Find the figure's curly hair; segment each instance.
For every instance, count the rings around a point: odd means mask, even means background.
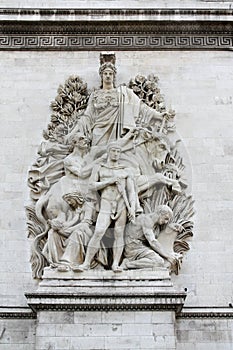
[[[70,139],[70,151],[72,152],[75,146],[79,141],[81,137],[85,137],[88,141],[89,148],[90,146],[91,140],[86,136],[82,134],[84,133],[78,132],[76,134],[72,135],[72,137]]]
[[[173,213],[171,208],[166,205],[161,205],[157,206],[156,210],[158,214],[163,215],[169,214],[170,218],[174,217],[173,216]]]

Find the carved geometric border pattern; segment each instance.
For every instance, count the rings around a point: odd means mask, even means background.
[[[134,305],[122,304],[118,305],[114,304],[110,305],[103,304],[83,305],[77,304],[75,305],[71,304],[63,305],[59,304],[45,305],[37,304],[33,304],[33,309],[42,311],[98,311],[150,311],[159,311],[157,310],[164,311],[176,311],[177,313],[177,306],[173,305],[152,305],[142,304]]]
[[[37,317],[36,313],[34,312],[4,312],[0,312],[0,319],[36,319]]]
[[[24,294],[28,300],[28,304],[33,311],[36,312],[42,310],[49,310],[60,311],[64,310],[71,311],[81,310],[86,311],[115,311],[119,310],[123,311],[161,310],[172,310],[177,313],[181,312],[186,295],[182,293],[177,295],[145,295],[96,295],[84,295],[80,296],[72,294],[72,295],[65,294],[61,295],[53,294],[48,295],[42,294]]]
[[[72,50],[91,50],[111,49],[130,50],[135,49],[139,50],[156,49],[233,49],[233,37],[230,35],[161,35],[156,35],[84,35],[4,35],[0,35],[0,50]]]
[[[120,9],[118,8],[105,9],[71,8],[13,8],[0,8],[0,14],[7,15],[42,15],[53,16],[60,15],[97,15],[101,16],[112,15],[154,15],[165,15],[169,16],[174,15],[188,15],[192,16],[197,15],[203,15],[207,16],[211,15],[224,16],[229,16],[233,14],[233,9],[216,9],[212,8],[212,9],[205,8],[201,9],[195,8],[179,8],[175,9],[167,8],[156,8],[158,9],[150,8],[143,8],[145,9],[137,8]]]
[[[176,318],[208,318],[206,319],[213,318],[232,318],[233,320],[233,313],[229,312],[230,313],[226,312],[191,312],[185,313],[187,312],[181,312],[176,315]]]
[[[181,312],[176,315],[176,318],[182,319],[191,318],[199,319],[202,318],[208,319],[213,318],[223,318],[233,319],[233,313],[229,312],[187,312]],[[37,317],[36,312],[0,312],[0,319],[36,319]],[[65,308],[60,305],[45,305],[40,308],[38,304],[35,309],[45,310],[49,310],[53,309],[55,311],[67,310],[68,311],[83,310],[90,311],[90,310],[95,311],[99,311],[101,306],[94,308],[75,308],[75,310],[73,305],[69,305]],[[135,308],[131,308],[127,309],[124,305],[120,306],[120,305],[116,306],[116,304],[114,308],[106,307],[104,311],[111,311],[116,310],[123,311],[136,311],[154,310],[157,308],[150,308],[152,307],[146,308],[141,307]],[[168,310],[167,309],[164,304],[164,310]],[[163,308],[161,306],[160,310]]]

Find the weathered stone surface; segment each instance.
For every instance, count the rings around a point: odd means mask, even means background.
[[[69,279],[70,271],[81,273],[91,269],[106,270],[111,270],[116,273],[132,269],[139,270],[163,267],[177,274],[180,268],[184,252],[190,248],[186,240],[192,236],[193,199],[189,194],[188,184],[184,172],[185,166],[177,144],[181,141],[175,133],[175,111],[167,107],[158,84],[158,77],[153,74],[146,76],[138,74],[129,81],[128,85],[116,85],[116,53],[101,53],[99,70],[101,87],[90,93],[84,80],[77,76],[71,76],[58,89],[58,95],[51,104],[51,120],[43,134],[44,139],[38,149],[38,156],[28,172],[28,185],[30,189],[31,203],[26,209],[28,220],[28,231],[32,241],[31,265],[34,278],[43,278],[44,267],[49,266],[64,274],[65,279]]]
[[[231,141],[231,106],[216,105],[214,99],[215,95],[231,96],[232,87],[231,72],[231,55],[225,52],[206,53],[202,52],[192,52],[128,53],[118,52],[118,62],[122,68],[118,76],[118,83],[124,82],[125,76],[132,76],[139,71],[144,74],[151,70],[159,73],[161,83],[167,99],[177,111],[177,129],[182,136],[192,162],[192,180],[193,194],[196,200],[196,225],[195,234],[198,233],[198,239],[193,239],[189,259],[183,264],[181,274],[176,280],[181,287],[188,287],[187,303],[194,305],[229,304],[232,294],[232,286],[230,281],[231,267],[231,238],[229,228],[231,224],[232,193],[228,189],[232,187],[232,167],[231,156],[223,153],[223,146]],[[78,72],[78,67],[88,66],[85,75],[88,85],[92,86],[92,72],[96,70],[95,62],[98,58],[98,53],[76,53],[72,52],[52,54],[27,52],[9,53],[1,53],[1,78],[7,88],[2,90],[2,126],[1,151],[3,176],[1,178],[1,241],[4,248],[1,255],[1,271],[3,275],[1,285],[2,301],[5,305],[21,303],[25,305],[26,301],[23,296],[24,291],[33,288],[28,262],[29,258],[29,248],[25,235],[25,218],[22,206],[27,195],[25,180],[28,166],[35,155],[41,136],[40,128],[48,122],[49,103],[54,97],[58,84],[62,82],[73,72]],[[21,119],[16,123],[20,129],[15,137],[13,127],[17,118]],[[22,80],[31,87],[25,91],[20,88]],[[8,175],[16,179],[9,188]],[[143,67],[138,63],[145,59],[148,67]],[[17,290],[11,288],[13,281],[18,285]],[[224,73],[224,86],[219,86]],[[98,77],[96,73],[94,85],[98,85]],[[182,113],[188,108],[190,111],[188,115]],[[54,63],[50,66],[46,64],[47,60]],[[49,82],[45,80],[47,75],[51,76]],[[201,89],[208,82],[210,87]],[[11,94],[9,94],[9,82],[11,82]],[[211,225],[211,229],[206,232],[206,227]],[[195,122],[195,136],[192,126]],[[14,219],[10,214],[14,209]],[[211,293],[207,292],[211,284]],[[210,249],[206,250],[207,241]],[[130,62],[134,59],[134,67]],[[214,274],[207,271],[214,270]],[[221,264],[218,258],[221,255]],[[171,61],[176,63],[171,66]],[[37,101],[36,105],[31,101]],[[18,252],[14,252],[17,246]],[[62,64],[63,70],[59,69]]]
[[[192,192],[196,200],[195,234],[191,244],[192,248],[184,262],[179,276],[174,278],[174,283],[187,288],[187,297],[186,304],[192,306],[228,306],[232,301],[232,239],[231,228],[233,224],[232,205],[233,201],[232,164],[232,53],[221,51],[140,51],[119,51],[118,56],[119,65],[124,68],[118,74],[118,82],[123,83],[126,76],[131,77],[140,72],[146,75],[151,71],[159,75],[161,87],[165,94],[167,101],[177,112],[177,129],[186,146],[185,159],[190,157],[189,178],[192,174]],[[30,248],[25,235],[25,216],[22,205],[27,197],[26,176],[30,162],[34,158],[41,139],[41,129],[48,123],[49,103],[55,96],[57,87],[72,73],[81,75],[84,71],[89,86],[98,86],[98,76],[95,72],[99,52],[31,52],[27,51],[9,52],[0,52],[1,61],[0,70],[2,87],[0,100],[1,106],[0,190],[1,194],[0,210],[1,280],[0,285],[1,305],[26,305],[25,291],[36,289],[29,267]],[[44,337],[39,343],[51,349],[55,349],[56,343],[53,337],[64,332],[65,343],[59,342],[60,346],[66,349],[78,348],[81,344],[77,338],[81,338],[83,346],[88,346],[87,339],[80,335],[84,323],[90,325],[101,319],[98,325],[107,324],[106,329],[111,326],[118,332],[127,322],[132,333],[135,320],[138,328],[141,321],[145,324],[145,332],[149,332],[152,318],[156,324],[174,322],[174,316],[161,312],[92,312],[77,312],[65,314],[60,318],[55,311],[53,317],[49,316],[50,312],[40,313],[42,325],[38,327],[38,337]],[[232,350],[232,319],[227,308],[221,316],[214,311],[214,316],[201,316],[199,312],[195,319],[180,318],[176,322],[177,350]],[[0,335],[0,347],[4,350],[34,350],[34,344],[25,343],[24,335],[33,327],[23,322],[5,318],[1,320]],[[229,8],[232,3],[225,1],[173,1],[172,4],[162,1],[148,1],[144,6],[153,7],[182,7]],[[146,339],[139,340],[137,334],[135,339],[127,336],[122,341],[122,347],[131,344],[144,350],[151,348],[154,340],[149,336],[149,345]],[[102,350],[112,343],[116,346],[119,336],[111,336],[111,340],[94,339],[89,341]],[[53,2],[20,1],[19,7],[39,7],[58,6]],[[67,339],[69,325],[73,327],[74,322],[78,324],[78,337],[72,339]],[[106,2],[99,3],[79,1],[79,6],[102,6],[106,9]],[[2,0],[2,6],[9,7],[15,6],[17,2]],[[18,340],[12,335],[19,328],[23,334],[18,337],[22,343],[13,343]],[[67,1],[60,6],[77,7],[77,2]],[[139,1],[129,1],[126,6],[133,7],[141,6]],[[109,7],[119,6],[119,1],[107,1]],[[157,340],[163,347],[164,339],[158,334]],[[166,339],[166,349],[168,349],[169,339]],[[35,320],[25,321],[33,325]]]
[[[131,311],[119,313],[115,312],[101,312],[91,311],[93,312],[84,311],[74,312],[75,324],[61,324],[62,320],[58,312],[45,312],[41,311],[39,314],[39,333],[37,333],[38,340],[36,349],[44,349],[43,346],[55,346],[60,349],[93,349],[145,349],[175,349],[174,323],[169,321],[173,318],[173,312],[163,312],[149,311],[140,313]],[[48,325],[56,328],[56,336],[48,335],[47,329]],[[159,325],[153,322],[154,319],[157,319],[162,316],[161,324]],[[46,321],[46,314],[48,317]],[[43,335],[43,328],[45,332]]]

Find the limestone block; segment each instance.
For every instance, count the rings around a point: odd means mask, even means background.
[[[107,334],[109,337],[114,336],[116,337],[121,335],[122,331],[122,325],[120,324],[111,324],[101,323],[103,324],[97,323],[98,324],[91,323],[93,324],[85,324],[83,328],[83,335],[87,337],[91,337],[98,336],[104,337]]]
[[[211,348],[211,349],[216,350],[224,349],[225,350],[232,350],[232,344],[220,343],[216,343],[211,342],[207,343],[197,343],[195,346],[197,347],[194,349],[199,350],[207,350]]]
[[[85,326],[81,324],[72,324],[70,323],[66,324],[62,323],[64,324],[56,324],[55,327],[55,336],[62,337],[70,337],[74,335],[76,336],[74,337],[82,336],[84,335],[85,337]],[[95,335],[95,331],[94,334],[92,335]]]
[[[47,324],[39,323],[36,328],[36,336],[39,337],[55,337],[56,335],[56,329],[57,325],[59,327],[60,325],[51,324],[50,322],[49,326],[49,328]],[[59,337],[59,334],[58,335]]]
[[[18,349],[23,350],[23,349],[28,350],[33,350],[35,341],[35,324],[34,320],[18,319],[0,319],[0,348],[6,350],[14,350]]]
[[[81,312],[74,312],[74,323],[79,325],[86,324],[95,323],[97,319],[98,320],[102,321],[104,324],[106,321],[107,320],[103,317],[102,319],[102,315],[105,315],[105,313],[101,314],[103,313],[100,311],[98,312],[97,310],[96,312],[88,311],[82,312],[84,311],[79,311]],[[106,313],[108,316],[109,314],[110,313]],[[114,314],[113,312],[113,316],[115,316]],[[110,320],[109,322],[111,322]]]
[[[120,349],[118,348],[125,349],[138,349],[142,348],[142,344],[144,346],[148,346],[148,343],[144,344],[143,343],[142,337],[138,336],[123,336],[119,337],[107,337],[105,340],[105,345],[107,349]],[[153,345],[154,340],[153,336],[149,336],[151,337],[147,337],[148,342],[152,345],[154,346],[154,343]]]
[[[1,350],[33,350],[35,349],[35,345],[33,344],[1,344]]]
[[[74,312],[70,311],[63,311],[58,313],[55,311],[49,311],[47,312],[42,312],[38,313],[38,318],[40,323],[43,324],[73,324],[74,322]]]
[[[111,312],[102,312],[101,314],[103,323],[122,324],[134,324],[135,322],[135,316],[137,313],[133,311],[122,311],[119,313],[109,311]],[[98,314],[97,312],[97,316],[98,318]],[[91,314],[93,314],[92,312]]]
[[[70,349],[75,349],[79,350],[80,349],[87,350],[91,349],[96,350],[100,350],[105,348],[105,342],[104,337],[72,337],[70,340]]]
[[[174,337],[174,328],[170,326],[172,325],[170,324],[155,324],[157,325],[153,325],[153,334],[157,337],[164,336],[162,335],[166,334],[166,336]]]
[[[37,337],[36,340],[36,350],[42,350],[51,348],[55,350],[55,349],[64,350],[69,349],[70,343],[70,337],[50,337],[46,336],[48,337]]]
[[[153,335],[154,327],[151,325],[153,324],[145,323],[142,321],[141,323],[137,324],[138,323],[130,324],[123,324],[122,327],[122,335],[125,336],[133,336],[140,335],[144,336]]]
[[[208,350],[210,347],[216,350],[223,349],[231,349],[232,337],[232,320],[214,318],[212,319],[179,319],[177,322],[177,350],[189,349]]]
[[[151,320],[152,324],[169,324],[169,323],[173,324],[174,322],[174,313],[172,312],[165,312],[153,311]]]

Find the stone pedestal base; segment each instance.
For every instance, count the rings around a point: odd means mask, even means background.
[[[149,271],[144,270],[136,271],[125,271],[121,273],[114,273],[110,271],[90,271],[83,273],[75,273],[71,272],[59,273],[53,270],[47,269],[37,292],[26,294],[29,306],[38,314],[38,323],[36,337],[36,350],[53,349],[60,350],[97,349],[101,350],[124,349],[132,350],[139,349],[176,349],[176,345],[174,328],[175,322],[175,314],[181,311],[186,296],[185,292],[176,290],[172,284],[167,270]]]

